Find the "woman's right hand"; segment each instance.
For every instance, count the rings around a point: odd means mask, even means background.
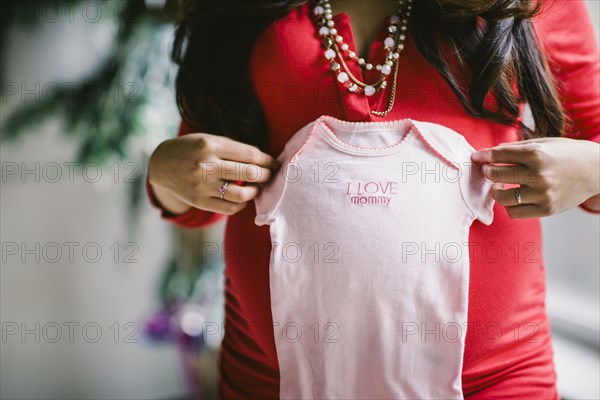
[[[148,178],[157,199],[165,209],[175,214],[180,214],[192,207],[221,214],[232,215],[242,210],[258,193],[259,189],[257,184],[269,181],[278,164],[274,158],[253,146],[238,142],[226,137],[204,133],[192,133],[164,141],[155,150],[149,160]],[[224,198],[220,199],[219,188],[225,181],[229,181]],[[237,185],[236,180],[245,182],[243,186]]]

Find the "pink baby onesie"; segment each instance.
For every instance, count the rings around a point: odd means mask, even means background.
[[[272,245],[269,271],[272,316],[280,374],[280,398],[288,399],[462,399],[461,373],[467,322],[469,271],[468,229],[475,219],[489,226],[493,219],[493,199],[490,193],[492,183],[481,174],[480,164],[470,162],[470,154],[475,151],[461,134],[441,125],[409,119],[381,122],[348,122],[324,115],[303,127],[288,141],[278,159],[283,166],[255,200],[257,225],[269,224]]]

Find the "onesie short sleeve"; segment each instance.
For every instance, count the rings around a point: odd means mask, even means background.
[[[477,219],[487,226],[491,225],[494,217],[493,206],[495,202],[491,194],[491,189],[493,182],[487,179],[483,174],[481,168],[482,164],[473,162],[470,158],[472,153],[476,151],[467,141],[463,136],[459,136],[457,140],[457,158],[460,169],[459,187],[465,203],[473,215],[474,219]]]
[[[281,165],[281,167],[268,183],[259,186],[260,192],[254,199],[256,211],[255,224],[259,226],[271,223],[273,219],[278,206],[282,199],[287,185],[296,181],[298,176],[302,173],[301,167],[296,162],[296,156],[309,139],[312,134],[317,120],[306,125],[286,143],[283,150],[276,159]],[[283,179],[277,179],[279,174],[283,174]]]

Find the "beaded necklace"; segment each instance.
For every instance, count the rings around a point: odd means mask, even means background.
[[[398,61],[400,54],[404,48],[404,43],[409,18],[411,14],[412,0],[403,0],[399,0],[398,10],[396,15],[389,17],[388,36],[384,41],[384,47],[387,52],[385,63],[374,65],[350,50],[348,45],[337,31],[332,15],[330,0],[318,0],[313,10],[318,31],[318,35],[322,38],[322,44],[325,49],[324,56],[330,63],[330,68],[336,75],[337,80],[343,84],[347,84],[348,93],[357,94],[362,93],[367,96],[372,96],[378,91],[384,91],[388,84],[388,78],[393,72],[392,89],[387,108],[383,111],[370,110],[373,115],[384,116],[390,112],[394,104],[397,80]],[[370,70],[374,68],[380,72],[380,76],[375,82],[369,83],[363,82],[350,71],[345,58],[350,62],[356,62],[364,70]]]

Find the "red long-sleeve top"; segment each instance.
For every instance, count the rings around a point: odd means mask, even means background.
[[[504,207],[494,204],[494,222],[489,227],[476,220],[471,227],[469,238],[471,260],[468,321],[462,377],[464,396],[470,398],[558,398],[549,325],[545,307],[545,278],[540,219],[510,219]],[[521,140],[516,129],[469,116],[442,77],[425,61],[408,36],[407,44],[399,59],[398,84],[394,108],[384,119],[370,114],[371,109],[385,109],[387,90],[369,97],[351,94],[336,80],[324,58],[320,40],[316,36],[309,5],[305,3],[271,25],[259,36],[251,56],[251,76],[263,108],[268,128],[268,153],[276,157],[292,134],[309,122],[324,114],[352,121],[376,121],[409,118],[445,125],[462,134],[475,149]],[[255,210],[253,203],[239,213],[228,218],[224,240],[226,329],[219,360],[219,387],[222,398],[277,398],[279,393],[279,372],[273,334],[269,287],[269,259],[271,244],[268,226],[257,227],[254,222]],[[589,13],[583,0],[560,0],[545,4],[542,12],[533,21],[540,43],[551,61],[552,72],[561,86],[560,96],[566,110],[575,125],[562,136],[600,142],[600,57]],[[193,208],[181,215],[171,215],[159,206],[147,183],[149,197],[164,219],[187,228],[207,227],[226,216]],[[352,50],[356,51],[349,15],[343,12],[334,16],[336,27]],[[383,40],[386,36],[386,24],[382,23],[380,30],[370,49],[369,62],[381,64],[384,60]],[[374,69],[363,74],[366,81],[374,81],[379,72]],[[179,135],[199,131],[182,123]],[[349,64],[353,73],[359,77],[363,73],[356,64]],[[581,205],[588,213],[596,212]]]

